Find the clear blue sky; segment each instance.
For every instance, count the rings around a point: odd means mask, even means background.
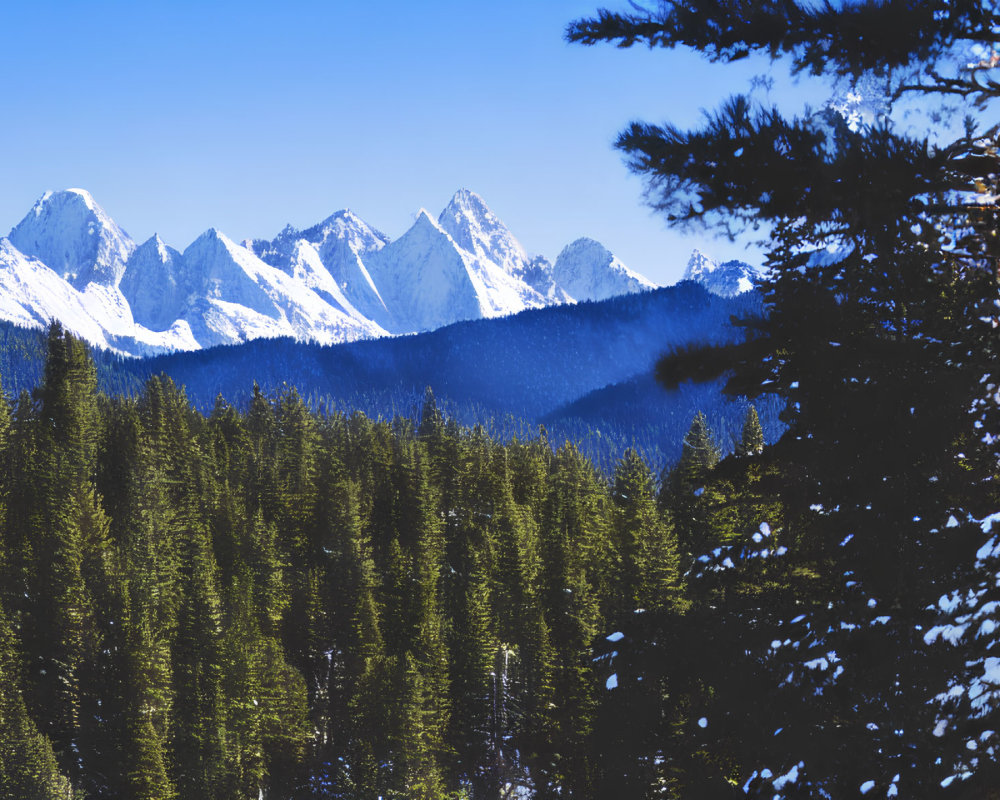
[[[191,2],[38,0],[6,6],[0,64],[4,110],[0,138],[0,233],[6,233],[46,189],[85,187],[138,242],[156,233],[180,250],[210,226],[236,239],[272,236],[287,223],[303,228],[346,206],[394,238],[404,233],[421,206],[436,215],[459,187],[478,192],[530,251],[553,259],[564,245],[581,235],[599,239],[631,267],[664,284],[677,280],[693,246],[722,259],[742,256],[744,248],[703,235],[680,237],[642,203],[642,185],[611,146],[617,132],[631,119],[696,124],[701,111],[748,85],[749,77],[767,65],[709,66],[690,53],[566,45],[561,36],[568,21],[593,13],[601,3],[571,0],[510,0],[500,3],[309,0]],[[798,105],[808,88],[782,88],[781,97]]]

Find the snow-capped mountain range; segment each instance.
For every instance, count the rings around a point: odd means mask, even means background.
[[[30,327],[55,321],[97,346],[133,355],[193,349],[282,335],[326,344],[430,330],[461,320],[502,316],[548,305],[594,300],[655,288],[655,284],[625,266],[598,242],[582,238],[565,247],[553,264],[543,257],[532,257],[476,193],[460,189],[436,220],[422,209],[410,229],[394,241],[345,209],[304,231],[288,226],[273,239],[237,242],[210,228],[181,253],[155,236],[138,246],[83,189],[46,193],[0,243],[0,318]],[[722,295],[751,288],[751,278],[730,276],[750,267],[734,262],[718,266],[696,252],[686,275]]]

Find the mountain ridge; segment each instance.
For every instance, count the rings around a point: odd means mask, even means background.
[[[460,320],[505,316],[529,309],[651,290],[657,285],[629,269],[600,243],[582,238],[564,248],[554,264],[539,256],[532,257],[479,195],[461,188],[437,218],[422,208],[410,229],[395,241],[344,208],[303,231],[287,226],[272,239],[254,239],[238,243],[211,227],[181,251],[155,235],[138,245],[84,189],[46,192],[14,228],[0,252],[0,319],[40,327],[55,319],[92,344],[126,355],[143,356],[281,336],[330,343],[433,330]]]

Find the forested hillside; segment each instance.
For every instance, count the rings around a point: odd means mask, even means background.
[[[718,298],[690,281],[681,285],[597,302],[533,310],[501,319],[461,322],[426,334],[324,347],[298,345],[290,340],[269,340],[125,363],[125,372],[143,378],[163,372],[185,387],[194,403],[206,411],[220,392],[235,403],[249,396],[254,380],[266,392],[287,385],[297,386],[303,394],[345,403],[360,394],[397,388],[422,392],[426,385],[457,403],[476,402],[530,421],[597,388],[651,372],[658,356],[674,347],[699,343],[727,343],[743,338],[729,318],[760,313],[760,298],[752,293],[729,299]]]
[[[746,399],[724,397],[719,384],[689,384],[669,392],[651,379],[657,357],[681,346],[736,342],[743,334],[730,322],[732,316],[753,317],[761,313],[760,297],[753,291],[728,300],[711,294],[691,281],[677,286],[603,301],[536,310],[501,319],[465,322],[420,335],[328,346],[273,339],[143,360],[123,358],[94,350],[100,388],[111,394],[137,394],[149,377],[162,373],[171,377],[200,411],[209,414],[219,393],[241,410],[247,407],[255,382],[266,396],[294,385],[310,407],[364,412],[371,417],[418,416],[425,387],[430,386],[448,415],[467,425],[482,424],[494,437],[533,437],[543,422],[553,443],[573,441],[607,473],[626,449],[634,447],[658,470],[679,457],[681,439],[696,412],[705,412],[725,451],[730,451],[748,406]],[[44,335],[1,325],[0,370],[6,391],[15,395],[38,384],[44,357]],[[756,401],[768,442],[776,440],[783,428],[778,419],[781,405],[772,397]]]
[[[389,798],[497,797],[529,788],[538,797],[618,797],[624,781],[651,777],[669,787],[697,783],[706,764],[678,753],[714,687],[696,664],[672,695],[668,737],[623,754],[619,744],[639,727],[624,714],[608,654],[595,656],[595,642],[615,643],[638,613],[696,626],[707,608],[749,591],[757,604],[789,591],[789,576],[780,568],[760,572],[753,586],[720,589],[690,573],[693,555],[727,543],[776,508],[751,479],[707,484],[719,456],[701,416],[692,424],[680,462],[662,489],[641,459],[629,451],[608,481],[570,444],[554,449],[545,438],[503,443],[442,417],[429,391],[418,424],[312,412],[293,388],[272,399],[256,391],[243,412],[220,398],[207,416],[197,411],[169,378],[152,377],[136,397],[102,395],[85,346],[55,326],[49,333],[43,381],[0,414],[0,798]],[[733,464],[747,475],[765,446],[756,415],[749,414]]]

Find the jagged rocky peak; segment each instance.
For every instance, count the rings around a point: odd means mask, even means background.
[[[267,315],[274,315],[274,304],[258,278],[262,270],[270,268],[247,248],[236,243],[215,228],[209,228],[183,251],[183,262],[186,268],[184,284],[189,287],[191,292],[206,298],[242,305],[254,312]]]
[[[357,253],[364,253],[381,249],[391,240],[388,236],[368,224],[349,209],[343,209],[334,213],[322,221],[305,229],[298,229],[288,223],[273,240],[261,239],[247,240],[242,244],[267,262],[277,266],[281,265],[273,262],[290,253],[298,242],[306,242],[316,247],[321,253],[324,248],[341,248],[345,246]]]
[[[736,259],[719,264],[695,249],[688,262],[683,279],[695,281],[711,292],[723,297],[732,297],[752,289],[760,282],[760,274],[751,266]]]
[[[128,261],[119,287],[129,304],[136,322],[155,331],[166,331],[182,313],[185,300],[190,287],[184,284],[185,272],[182,254],[175,249],[166,245],[158,235],[155,235],[135,249]]]
[[[466,189],[458,189],[438,218],[438,224],[452,235],[459,246],[469,250],[473,249],[455,237],[455,232],[471,232],[475,229],[486,234],[503,230],[509,235],[507,228],[479,195]],[[471,239],[468,244],[472,244]]]
[[[428,330],[462,319],[473,319],[489,315],[489,306],[485,299],[486,289],[472,262],[473,257],[461,250],[425,209],[420,209],[413,224],[401,237],[377,252],[370,254],[366,260],[371,277],[391,315],[387,329],[394,333]]]
[[[343,241],[354,251],[360,253],[369,252],[380,249],[390,242],[390,237],[371,226],[349,209],[343,209],[335,213],[318,224],[301,232],[301,237],[307,241],[321,246],[333,239]]]
[[[381,325],[388,323],[386,308],[365,264],[365,259],[389,244],[390,238],[364,221],[348,208],[336,212],[322,221],[304,230],[299,230],[289,225],[272,241],[258,240],[247,242],[247,246],[262,260],[305,284],[325,300],[351,316]]]
[[[96,202],[89,192],[81,189],[70,189],[58,192],[46,192],[11,232],[9,239],[22,253],[39,259],[78,289],[82,289],[92,282],[110,286],[117,286],[124,272],[126,262],[135,248],[135,243]]]
[[[486,258],[499,266],[509,274],[516,276],[523,272],[529,261],[526,251],[506,226],[486,204],[480,196],[466,189],[461,189],[453,197],[438,219],[438,223],[454,240],[459,247],[481,258]]]
[[[220,256],[227,261],[241,261],[246,258],[257,260],[253,253],[245,247],[237,243],[216,228],[212,227],[208,229],[193,241],[185,250],[183,254],[186,260],[192,254],[203,256],[212,254]],[[197,265],[200,260],[194,260],[192,264]],[[203,262],[210,265],[211,261]]]
[[[684,273],[683,280],[693,280],[697,281],[701,276],[713,271],[718,267],[717,263],[699,250],[694,248],[690,257]]]
[[[592,239],[584,237],[576,240],[564,248],[557,258],[553,270],[554,282],[576,300],[602,300],[613,296],[655,289],[656,285],[643,276],[629,269],[602,244]]]

